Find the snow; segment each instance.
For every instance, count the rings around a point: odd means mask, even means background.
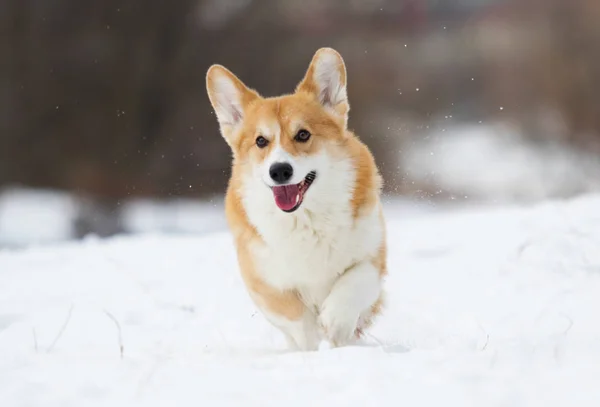
[[[49,243],[70,241],[76,239],[76,221],[81,215],[88,214],[95,209],[86,206],[88,203],[84,197],[57,190],[27,188],[14,186],[0,191],[0,247],[6,246],[44,245]],[[123,201],[119,206],[119,211],[113,214],[127,233],[151,233],[155,232],[172,233],[204,233],[225,230],[226,222],[222,207],[224,198],[220,196],[202,200],[196,199],[172,199],[168,200],[130,199]]]
[[[34,242],[41,244],[49,242],[69,239],[74,233],[73,223],[76,213],[76,200],[69,194],[64,192],[14,187],[0,191],[0,245],[21,245]]]
[[[388,307],[364,345],[333,349],[324,346],[317,352],[286,352],[282,336],[256,311],[241,282],[230,235],[222,229],[201,235],[152,233],[60,243],[0,251],[0,406],[7,406],[283,406],[532,406],[600,406],[600,295],[600,195],[589,195],[562,201],[550,201],[529,206],[439,212],[405,213],[388,205],[389,252]]]
[[[505,203],[524,201],[532,202],[552,198],[559,198],[600,191],[600,162],[595,154],[584,151],[578,151],[569,146],[549,142],[545,143],[536,143],[527,139],[517,130],[506,124],[471,124],[467,125],[454,125],[443,129],[436,128],[416,140],[402,151],[400,162],[409,179],[419,184],[427,184],[452,193],[465,195],[472,199]]]
[[[159,201],[148,199],[134,199],[125,203],[122,213],[123,217],[123,225],[125,229],[133,233],[164,232],[206,233],[226,229],[226,222],[223,209],[224,201],[222,197],[214,197],[206,200],[180,199],[165,201]]]

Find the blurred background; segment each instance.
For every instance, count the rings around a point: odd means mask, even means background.
[[[302,77],[315,50],[323,46],[335,47],[344,57],[349,75],[350,125],[374,152],[385,179],[386,205],[407,217],[420,210],[471,205],[525,204],[551,198],[566,198],[600,189],[600,0],[173,0],[0,0],[1,53],[0,76],[0,247],[14,247],[98,236],[140,232],[201,233],[224,228],[223,195],[229,174],[230,152],[220,135],[205,89],[205,72],[212,63],[222,63],[266,97],[291,92]]]

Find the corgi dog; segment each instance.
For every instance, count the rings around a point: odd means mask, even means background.
[[[328,341],[332,347],[346,346],[357,342],[381,311],[383,303],[383,285],[386,274],[386,234],[381,202],[382,179],[370,150],[347,127],[349,109],[346,67],[341,55],[331,48],[321,48],[314,55],[305,75],[292,94],[275,97],[264,97],[246,85],[225,67],[215,64],[208,69],[206,77],[207,92],[219,124],[220,132],[232,151],[232,171],[226,192],[225,207],[227,222],[234,239],[241,276],[252,300],[268,321],[283,333],[289,348],[303,351],[318,350],[322,341]]]

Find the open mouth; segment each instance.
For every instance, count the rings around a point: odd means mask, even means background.
[[[302,203],[304,196],[316,177],[316,171],[311,171],[306,176],[304,180],[297,184],[292,184],[288,185],[271,187],[274,197],[276,205],[285,212],[291,213],[298,209]]]

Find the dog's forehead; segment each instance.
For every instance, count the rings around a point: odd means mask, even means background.
[[[270,136],[277,137],[283,132],[289,129],[295,128],[301,125],[303,121],[303,111],[297,102],[288,96],[283,98],[269,99],[263,101],[255,106],[251,115],[252,119],[250,125],[256,128],[259,133]]]
[[[292,127],[300,121],[304,120],[308,114],[309,116],[311,107],[307,100],[300,95],[288,95],[280,98],[277,107],[277,115],[279,120],[282,125]]]

